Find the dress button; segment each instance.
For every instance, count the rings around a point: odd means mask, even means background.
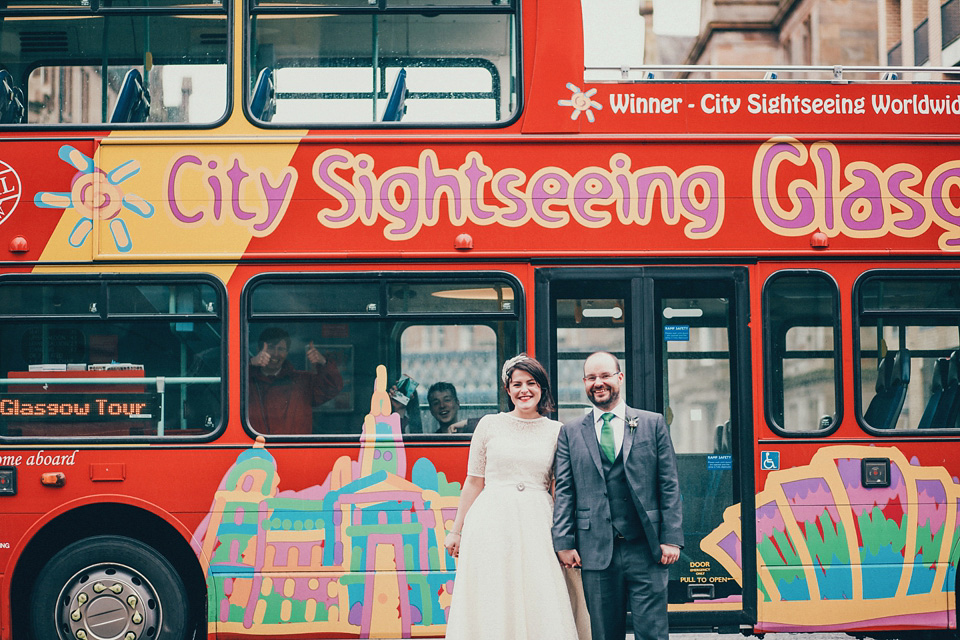
[[[523,491],[525,488],[525,486],[523,482],[521,482],[517,484],[517,487],[518,491]]]

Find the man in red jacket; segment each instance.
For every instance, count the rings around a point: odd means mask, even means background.
[[[290,335],[281,328],[267,328],[259,336],[260,351],[250,359],[249,377],[248,412],[251,426],[262,434],[311,434],[313,430],[313,407],[319,406],[338,395],[343,387],[343,381],[335,364],[327,359],[309,342],[306,354],[311,369],[307,371],[296,371],[287,358],[290,346]]]

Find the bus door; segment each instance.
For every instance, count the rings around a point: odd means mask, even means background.
[[[548,367],[558,395],[558,418],[564,422],[582,416],[589,408],[582,381],[583,359],[596,350],[610,351],[619,358],[626,376],[622,390],[628,405],[664,414],[677,455],[683,501],[684,547],[679,561],[671,567],[669,589],[671,624],[674,628],[706,625],[734,630],[755,612],[755,589],[742,590],[743,576],[755,576],[753,546],[754,528],[740,532],[742,509],[752,509],[752,427],[750,409],[747,272],[746,268],[656,268],[540,269],[537,275],[537,354]]]

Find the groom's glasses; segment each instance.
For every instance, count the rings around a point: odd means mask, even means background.
[[[603,373],[598,376],[593,374],[589,375],[583,377],[583,382],[590,384],[595,383],[598,379],[602,382],[607,382],[611,379],[619,375],[619,371],[614,373]]]

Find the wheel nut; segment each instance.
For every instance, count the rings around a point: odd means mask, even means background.
[[[138,624],[138,625],[142,623],[143,619],[142,615],[138,612],[135,612],[131,619],[134,624]]]
[[[70,616],[73,621],[79,621],[81,618],[81,613],[79,609],[76,609],[71,612]]]
[[[87,640],[87,635],[84,629],[78,629],[76,633],[76,637],[80,640]]]
[[[116,594],[120,594],[123,590],[123,585],[118,583],[117,583],[110,587],[111,591]]]
[[[132,632],[128,632],[124,637],[124,640],[136,640],[136,634]]]
[[[87,602],[88,598],[87,594],[81,592],[78,596],[77,600],[79,605],[83,605]]]
[[[126,600],[128,604],[131,608],[135,608],[138,604],[138,600],[136,596],[132,595],[131,595]]]
[[[98,582],[93,585],[93,591],[98,594],[101,593],[106,590],[106,588],[102,583]]]

